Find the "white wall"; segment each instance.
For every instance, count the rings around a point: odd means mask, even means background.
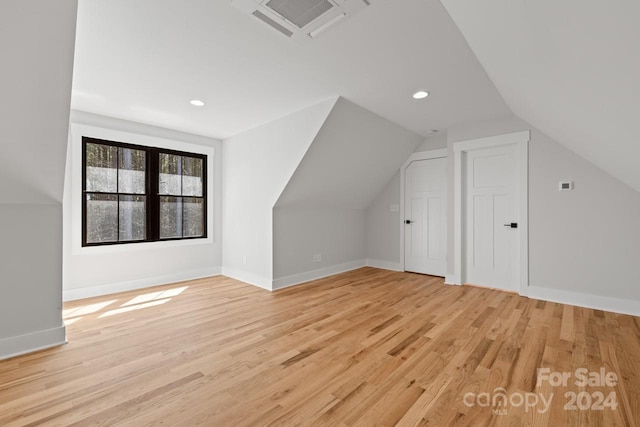
[[[65,342],[65,330],[62,320],[62,209],[61,205],[49,204],[36,205],[32,204],[1,204],[0,209],[0,234],[2,238],[0,245],[0,269],[2,276],[0,283],[0,360],[6,357],[47,347]]]
[[[278,207],[296,207],[307,208],[312,206],[323,208],[331,207],[339,209],[366,209],[384,186],[423,139],[420,136],[343,98],[339,98],[327,119],[276,203]]]
[[[336,99],[331,99],[228,139],[224,141],[223,205],[223,274],[260,286],[271,289],[273,274],[273,223],[272,210],[277,200],[336,102]]]
[[[447,131],[441,131],[429,136],[416,148],[415,152],[421,152],[447,148]]]
[[[529,214],[530,286],[534,291],[532,295],[582,305],[597,305],[601,308],[633,311],[640,306],[640,287],[636,286],[637,276],[635,269],[640,253],[640,194],[614,177],[566,148],[520,119],[511,116],[506,118],[474,124],[449,130],[448,139],[450,151],[454,142],[531,129],[531,140],[529,144]],[[575,181],[575,190],[566,192],[558,192],[558,182],[564,180]],[[454,267],[450,261],[449,272]]]
[[[73,0],[62,2],[52,2],[48,0],[5,0],[0,3],[0,50],[3,56],[0,71],[0,149],[3,155],[0,176],[0,273],[0,359],[22,353],[63,343],[65,339],[65,330],[62,320],[62,234],[61,230],[63,185],[70,102],[77,2]]]
[[[370,265],[396,270],[403,270],[400,260],[400,189],[401,185],[400,172],[398,171],[369,207],[366,212],[366,257]],[[397,210],[392,210],[392,207],[397,207]]]
[[[401,243],[400,234],[400,224],[403,219],[400,216],[400,211],[392,211],[390,206],[395,205],[399,208],[401,198],[400,193],[401,188],[400,171],[399,169],[367,209],[366,217],[367,229],[366,257],[370,265],[395,270],[403,270],[400,260]],[[447,144],[446,132],[440,132],[428,137],[416,148],[415,152],[429,151],[446,148]]]
[[[362,210],[314,208],[310,209],[294,208],[275,208],[273,212],[274,218],[274,289],[365,266],[366,211]],[[321,260],[314,263],[313,258],[315,254],[321,254]]]
[[[274,277],[277,286],[289,285],[360,267],[366,264],[367,215],[366,211],[380,191],[421,141],[421,137],[341,97],[333,109],[278,200],[274,214]],[[315,253],[322,253],[322,262],[311,262]]]
[[[71,117],[71,136],[69,140],[68,163],[65,185],[64,222],[64,296],[66,300],[75,299],[220,274],[222,258],[221,218],[222,214],[222,142],[219,140],[121,120],[82,112],[74,111]],[[81,247],[81,216],[82,175],[81,170],[81,145],[83,136],[142,145],[206,154],[208,158],[208,192],[207,196],[208,238],[186,241],[154,242],[96,247]]]

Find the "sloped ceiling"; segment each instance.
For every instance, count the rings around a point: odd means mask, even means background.
[[[637,131],[637,125],[640,115],[640,2],[629,0],[602,1],[598,0],[531,1],[519,0],[442,0],[443,4],[513,112],[570,149],[640,192],[640,138]]]
[[[438,0],[370,0],[371,5],[305,44],[297,44],[251,16],[241,13],[227,0],[80,0],[77,45],[72,105],[74,109],[220,138],[226,138],[302,109],[321,100],[341,95],[374,112],[423,136],[428,129],[444,129],[456,124],[498,117],[510,113],[504,102]],[[425,101],[416,101],[410,96],[421,87],[432,92]],[[205,100],[208,104],[199,110],[188,103],[193,98]]]
[[[383,187],[406,160],[423,138],[343,98],[339,98],[277,202],[275,207],[363,209],[368,207]]]
[[[50,204],[62,202],[69,117],[77,3],[73,1],[60,2],[40,1],[17,1],[0,1],[0,51],[2,55],[2,64],[0,68],[0,145],[2,164],[0,168],[0,203]]]

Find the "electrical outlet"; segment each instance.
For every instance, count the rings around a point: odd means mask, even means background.
[[[322,255],[321,253],[317,253],[313,255],[312,260],[312,261],[317,263],[322,261]]]
[[[247,262],[247,257],[248,256],[244,255],[242,260],[243,264],[245,264],[246,266]]]
[[[571,181],[565,181],[563,182],[559,182],[559,191],[569,191],[574,189],[574,183]]]

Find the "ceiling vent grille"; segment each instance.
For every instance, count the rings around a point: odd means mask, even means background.
[[[370,5],[369,0],[231,0],[232,5],[259,20],[273,29],[295,41],[304,42],[313,39],[346,18],[351,17],[356,13]]]
[[[315,20],[335,6],[327,0],[271,0],[266,2],[265,6],[271,9],[278,14],[301,29]]]
[[[272,19],[260,11],[256,9],[252,14],[262,21],[271,26],[282,33],[288,37],[291,37],[294,33],[288,29]]]

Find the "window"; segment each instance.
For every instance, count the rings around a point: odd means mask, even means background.
[[[206,238],[206,200],[207,176],[206,169],[207,159],[206,155],[134,145],[83,137],[83,246],[183,239]]]

